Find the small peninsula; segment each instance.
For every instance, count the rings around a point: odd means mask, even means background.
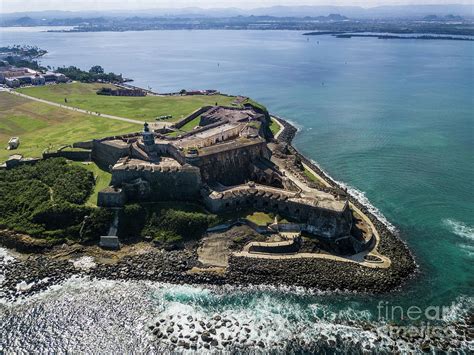
[[[119,82],[97,79],[90,83],[74,81],[20,85],[16,88],[3,87],[0,99],[7,104],[0,115],[13,117],[20,107],[35,106],[38,112],[44,110],[64,117],[71,122],[67,127],[56,121],[43,125],[43,118],[38,116],[26,119],[43,130],[46,141],[19,128],[17,119],[7,120],[18,140],[8,147],[11,152],[0,170],[0,245],[16,250],[16,261],[5,265],[3,286],[10,297],[14,298],[44,289],[76,274],[94,278],[147,280],[193,284],[276,285],[299,286],[316,289],[382,293],[396,289],[416,270],[416,264],[406,244],[364,205],[293,147],[291,143],[297,131],[289,122],[271,113],[262,105],[246,97],[222,94],[215,90],[185,90],[175,93],[157,93]]]

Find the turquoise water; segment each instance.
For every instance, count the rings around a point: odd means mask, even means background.
[[[318,163],[323,169],[374,205],[398,231],[413,252],[420,267],[420,274],[400,292],[378,297],[346,295],[306,294],[302,291],[264,290],[235,290],[236,298],[221,295],[218,289],[186,288],[184,293],[170,286],[149,285],[141,292],[158,298],[165,307],[178,307],[208,314],[225,309],[236,313],[262,308],[262,299],[274,305],[266,314],[280,320],[283,327],[294,329],[288,323],[297,322],[310,328],[318,325],[333,326],[336,315],[361,319],[377,320],[377,304],[381,300],[406,307],[451,306],[454,315],[472,304],[474,280],[472,276],[474,255],[474,203],[472,182],[474,178],[474,119],[473,70],[474,46],[472,42],[451,41],[381,40],[370,38],[337,39],[329,36],[306,38],[298,32],[234,31],[182,31],[68,34],[2,29],[0,33],[0,45],[20,43],[36,45],[49,51],[42,61],[46,66],[75,65],[86,68],[96,64],[135,79],[135,84],[159,91],[211,88],[230,93],[250,96],[266,105],[270,111],[291,121],[300,129],[294,143],[301,152]],[[74,293],[69,286],[57,291],[55,300],[72,297],[71,308],[80,307],[84,291],[75,284]],[[48,307],[48,298],[29,300],[31,307]],[[147,315],[136,310],[135,322],[150,318],[156,309]],[[120,297],[124,292],[119,283],[110,293],[110,297]],[[11,320],[24,314],[25,309],[10,309]],[[325,310],[325,317],[313,317],[314,309]],[[182,297],[166,296],[178,292]],[[198,298],[186,294],[199,293]],[[12,331],[12,338],[20,336]]]

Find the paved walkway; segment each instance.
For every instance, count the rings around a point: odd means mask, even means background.
[[[283,131],[284,130],[284,126],[276,119],[275,120],[274,116],[271,116],[271,119],[279,125],[280,129],[274,136],[274,139],[278,139],[278,138]]]
[[[28,99],[32,100],[46,104],[57,107],[94,116],[117,120],[132,123],[143,124],[144,121],[121,117],[113,115],[105,114],[86,110],[70,106],[64,105],[54,102],[38,98],[21,93],[15,91],[10,89],[3,89],[2,91]],[[151,125],[153,129],[157,129],[167,127],[173,123],[167,122],[152,122]]]
[[[371,229],[375,239],[374,246],[370,249],[351,256],[339,256],[323,253],[303,253],[281,254],[251,253],[248,248],[244,248],[241,252],[234,253],[234,255],[239,256],[268,259],[280,260],[306,258],[315,258],[346,262],[352,262],[364,266],[372,268],[388,268],[391,264],[391,260],[378,252],[377,248],[380,242],[380,236],[377,230],[369,218],[353,204],[349,202],[350,208],[358,214],[368,225]],[[283,162],[279,159],[272,157],[272,161],[279,166],[280,170],[285,172],[285,175],[289,178],[304,192],[310,192],[319,191],[310,187],[305,183],[300,180],[293,174],[289,170],[285,169]],[[304,167],[307,169],[327,187],[331,187],[332,186],[315,171],[305,164],[303,163]],[[368,256],[372,256],[379,259],[379,261],[375,262],[368,261],[364,258]]]
[[[366,261],[363,257],[370,253],[365,252],[346,257],[338,256],[330,254],[316,253],[305,253],[283,254],[275,254],[253,253],[243,251],[234,253],[235,256],[239,256],[246,257],[264,259],[280,260],[301,259],[308,258],[319,259],[323,259],[336,261],[343,262],[350,262],[358,264],[365,267],[374,268],[387,268],[391,265],[391,261],[384,256],[372,253],[369,255],[377,256],[382,261],[378,262],[374,262]]]

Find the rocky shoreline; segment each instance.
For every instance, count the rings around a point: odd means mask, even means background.
[[[350,351],[358,350],[371,352],[381,350],[388,352],[420,351],[429,352],[435,350],[449,351],[463,349],[473,338],[469,328],[472,324],[472,315],[443,325],[443,335],[432,337],[425,337],[409,333],[399,335],[391,330],[390,325],[369,322],[362,320],[340,320],[336,323],[344,327],[347,331],[324,334],[310,341],[297,332],[287,339],[267,341],[265,334],[277,330],[269,319],[255,322],[237,318],[226,313],[215,313],[208,316],[183,314],[171,315],[164,314],[146,325],[152,340],[160,344],[160,349],[180,350],[215,350],[220,351],[258,349],[262,350],[324,352],[336,349]],[[93,279],[158,281],[176,284],[250,285],[257,280],[247,275],[257,272],[261,275],[260,283],[278,283],[277,277],[269,277],[279,267],[287,269],[281,264],[247,263],[231,270],[229,275],[190,273],[189,269],[199,265],[196,254],[188,250],[167,252],[155,250],[142,256],[125,256],[119,263],[111,265],[99,264],[78,267],[75,263],[65,260],[57,261],[41,256],[31,257],[22,262],[14,261],[7,263],[7,267],[0,267],[0,272],[6,274],[7,278],[2,287],[8,294],[6,298],[14,298],[37,292],[75,275]],[[335,266],[303,263],[292,267],[322,268]],[[294,284],[311,282],[311,276],[301,275]],[[328,273],[325,280],[331,285],[334,274]],[[362,334],[370,334],[370,338],[363,341]],[[362,276],[363,269],[353,272]],[[343,285],[344,280],[337,280],[339,285]],[[322,285],[319,279],[318,288]],[[18,290],[18,284],[23,284]],[[346,278],[350,280],[352,274]]]

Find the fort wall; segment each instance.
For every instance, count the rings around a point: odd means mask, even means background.
[[[349,235],[352,227],[352,215],[347,202],[342,210],[333,210],[311,205],[303,199],[297,198],[289,198],[285,194],[273,193],[266,190],[255,188],[223,193],[217,198],[209,196],[204,196],[204,202],[206,206],[211,212],[216,213],[228,212],[240,209],[251,209],[259,211],[271,212],[279,214],[290,219],[297,220],[301,229],[324,238],[333,239],[344,236]]]
[[[209,110],[212,106],[205,106],[195,111],[185,118],[179,121],[172,126],[178,129],[202,114],[203,113]]]
[[[59,157],[63,157],[70,160],[75,161],[91,161],[91,151],[89,150],[79,151],[75,151],[59,150],[55,152],[46,152],[42,154],[42,158],[45,159]]]
[[[200,197],[199,192],[201,184],[201,176],[198,168],[188,165],[184,165],[180,167],[165,167],[137,166],[130,165],[125,169],[114,169],[112,173],[112,185],[117,186],[122,186],[126,194],[128,200],[148,200],[152,201],[175,200],[195,200]]]
[[[115,164],[120,158],[125,156],[130,153],[130,145],[124,142],[118,141],[98,140],[94,140],[93,143],[92,155],[92,159],[96,164],[102,168],[107,169]]]
[[[252,162],[262,157],[269,158],[271,154],[264,141],[256,144],[245,146],[236,146],[235,149],[229,149],[212,154],[206,155],[201,155],[193,158],[187,156],[186,161],[190,164],[198,167],[201,171],[202,178],[204,182],[209,183],[219,182],[227,186],[236,185],[242,183],[252,174],[254,167]]]

